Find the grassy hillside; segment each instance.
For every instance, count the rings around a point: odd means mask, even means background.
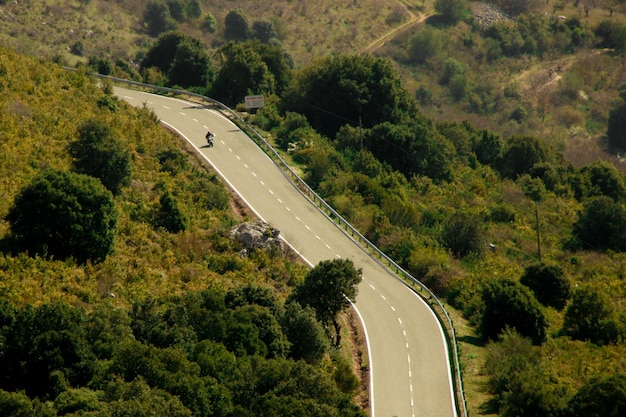
[[[1,281],[3,297],[15,302],[35,304],[69,296],[76,301],[94,301],[110,292],[117,294],[117,303],[129,303],[131,298],[146,296],[145,286],[148,281],[156,294],[176,293],[201,286],[212,280],[210,272],[198,270],[196,261],[210,250],[215,243],[213,236],[235,223],[230,210],[228,194],[221,183],[192,160],[187,162],[178,139],[161,128],[149,112],[128,110],[122,102],[113,101],[116,112],[98,106],[98,100],[106,95],[82,74],[71,74],[3,49],[1,65],[2,97],[0,101],[3,156],[0,168],[3,180],[0,213],[4,217],[18,192],[41,170],[46,167],[69,170],[72,164],[66,146],[76,138],[79,123],[91,117],[101,118],[109,123],[115,134],[131,152],[133,160],[132,183],[119,198],[119,219],[115,255],[102,265],[84,268],[60,261],[48,262],[18,257],[5,260],[11,267],[4,272],[22,270],[21,262],[31,265],[42,264],[43,272],[30,276],[30,267],[24,267],[23,275],[10,273]],[[152,230],[140,221],[142,213],[149,212],[159,197],[159,186],[174,192],[190,222],[189,232],[176,236]],[[185,158],[179,171],[173,173],[164,169],[159,159],[166,152],[172,152],[171,158]],[[68,277],[62,282],[51,277],[43,284],[36,278],[48,276],[44,271],[49,266]],[[2,235],[7,234],[7,223],[2,221]],[[200,196],[195,191],[199,189],[206,191]]]
[[[412,16],[410,3],[379,0],[297,1],[275,1],[268,3],[235,0],[227,2],[202,0],[200,4],[202,13],[200,18],[190,19],[178,25],[181,31],[203,41],[210,50],[223,43],[224,19],[231,10],[241,9],[248,18],[250,26],[257,20],[269,21],[273,23],[284,46],[298,64],[306,63],[315,57],[333,53],[353,51],[364,47],[396,26],[409,20]],[[0,6],[2,23],[5,28],[0,35],[1,43],[27,55],[47,57],[60,57],[72,64],[81,58],[70,52],[77,43],[81,44],[84,58],[94,55],[106,58],[137,61],[137,55],[142,55],[153,40],[147,34],[141,18],[148,0],[133,0],[121,2],[64,0],[58,1],[44,0],[32,4],[24,2],[8,2]],[[210,12],[217,20],[217,32],[213,34],[202,29],[203,18]]]
[[[494,130],[503,135],[534,133],[555,144],[579,167],[598,157],[611,158],[603,143],[608,109],[617,97],[616,88],[624,81],[623,58],[604,51],[591,50],[585,45],[572,52],[547,53],[540,56],[524,55],[492,61],[486,59],[483,18],[486,2],[468,2],[470,12],[463,21],[453,26],[443,25],[434,18],[433,0],[387,1],[380,0],[304,1],[274,1],[269,4],[245,1],[220,2],[204,0],[200,2],[201,16],[175,23],[179,30],[202,41],[211,54],[224,44],[224,19],[230,11],[239,10],[247,17],[249,26],[258,21],[271,22],[282,45],[299,67],[318,57],[336,53],[360,52],[389,57],[402,69],[408,89],[414,93],[425,87],[432,97],[421,106],[428,116],[441,120],[468,120],[477,126]],[[135,0],[122,2],[62,0],[35,2],[6,2],[0,6],[0,16],[4,29],[0,34],[1,43],[27,55],[57,59],[73,65],[92,56],[138,64],[155,39],[149,36],[142,16],[148,0]],[[539,16],[551,16],[564,24],[571,19],[578,19],[586,30],[592,31],[602,20],[626,23],[624,2],[564,2],[518,1],[528,6],[528,11]],[[437,29],[444,41],[429,62],[418,65],[405,63],[410,38],[429,27]],[[440,81],[441,69],[447,58],[453,58],[464,66],[467,85],[462,97],[455,96]],[[207,14],[214,15],[218,30],[211,34],[203,24]],[[578,97],[570,97],[575,90],[580,92]]]
[[[228,236],[230,229],[248,216],[232,198],[222,182],[186,149],[180,139],[161,127],[151,110],[136,109],[115,98],[107,84],[100,85],[83,73],[73,72],[0,48],[0,269],[0,409],[21,415],[50,417],[84,412],[103,417],[129,412],[184,417],[195,415],[249,416],[300,410],[301,415],[363,416],[353,398],[360,384],[347,360],[336,350],[330,351],[324,331],[311,311],[283,303],[291,287],[305,276],[307,268],[280,251],[251,250],[243,257],[240,244]],[[118,215],[113,252],[103,262],[78,263],[72,260],[16,252],[6,216],[18,193],[45,169],[74,170],[68,145],[77,139],[79,126],[88,119],[105,122],[120,145],[131,153],[131,181],[113,198]],[[185,219],[185,230],[173,234],[155,223],[166,193]],[[292,330],[304,327],[308,340],[297,355]],[[70,223],[71,218],[55,219],[58,224]]]

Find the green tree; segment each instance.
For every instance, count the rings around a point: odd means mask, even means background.
[[[580,171],[581,175],[588,181],[589,185],[588,196],[604,195],[612,198],[618,202],[623,201],[626,196],[626,186],[623,173],[617,170],[613,164],[605,161],[596,161],[590,165],[583,167]]]
[[[436,12],[442,16],[447,22],[451,23],[455,23],[461,19],[467,13],[468,7],[467,0],[435,0],[434,6]]]
[[[626,48],[626,24],[613,20],[603,20],[594,30],[599,47],[615,49],[618,52],[623,52]]]
[[[448,85],[455,76],[465,74],[465,68],[462,63],[453,58],[448,58],[443,62],[442,72],[439,79],[439,83],[444,85]]]
[[[546,340],[547,320],[537,300],[529,289],[515,281],[507,279],[500,279],[489,283],[483,287],[482,298],[484,306],[479,328],[480,333],[484,339],[496,340],[499,335],[508,327],[515,329],[521,335],[530,338],[534,344],[541,344]]]
[[[180,208],[176,199],[169,191],[165,190],[160,198],[159,204],[159,208],[156,214],[155,222],[158,227],[162,227],[169,232],[176,233],[187,230],[188,219]]]
[[[57,414],[55,410],[43,403],[38,399],[31,400],[24,392],[8,392],[0,389],[0,415],[4,416],[21,417],[55,417]]]
[[[280,125],[275,130],[276,142],[283,150],[287,150],[290,144],[297,144],[304,138],[309,137],[313,134],[313,130],[307,120],[306,117],[298,113],[292,112],[287,112],[280,122]]]
[[[426,28],[416,33],[409,38],[408,45],[408,54],[410,61],[419,64],[423,64],[430,58],[434,57],[441,49],[443,43],[441,31],[437,29],[427,26]]]
[[[268,68],[274,77],[275,83],[276,94],[280,95],[289,84],[291,80],[294,65],[291,57],[281,46],[272,44],[264,44],[256,40],[252,40],[247,42],[256,52],[260,54],[261,58]]]
[[[399,171],[408,178],[416,174],[427,176],[437,181],[450,179],[451,169],[455,154],[455,150],[453,144],[439,133],[431,124],[418,118],[411,120],[406,120],[402,123],[383,122],[365,132],[365,148],[369,150],[381,161],[387,163],[394,169]]]
[[[148,51],[140,64],[140,68],[142,71],[149,68],[154,67],[158,68],[163,74],[167,74],[171,65],[174,60],[179,44],[187,39],[185,35],[177,31],[168,31],[161,34],[156,41]]]
[[[626,414],[626,375],[619,373],[594,379],[583,386],[569,402],[569,416],[574,417],[580,416],[593,417],[620,417]]]
[[[120,343],[134,339],[130,325],[130,318],[126,310],[121,308],[116,307],[108,303],[96,304],[86,319],[85,330],[85,336],[91,349],[98,358],[108,359],[112,357]]]
[[[277,34],[275,30],[272,22],[268,21],[255,21],[252,26],[252,35],[263,43],[270,43],[271,40],[277,38]]]
[[[131,173],[131,154],[113,134],[109,126],[103,121],[99,119],[88,119],[78,127],[77,140],[70,143],[69,152],[73,159],[74,168],[77,172],[98,178],[113,194],[119,194],[122,186],[128,184]]]
[[[202,11],[199,3],[198,0],[189,0],[187,1],[186,10],[187,16],[190,18],[196,18],[200,17]]]
[[[148,51],[145,57],[141,62],[140,67],[143,72],[153,67],[158,68],[161,73],[167,76],[167,85],[178,85],[185,88],[190,87],[205,87],[214,78],[214,71],[207,52],[199,40],[175,31],[169,31],[162,34]]]
[[[497,414],[504,417],[526,416],[561,417],[567,406],[568,393],[566,387],[551,380],[544,367],[540,348],[531,345],[531,341],[512,331],[506,331],[497,341],[487,346],[487,356],[485,360],[484,371],[488,378],[487,387],[489,391],[494,397],[488,401],[485,411],[489,414]]]
[[[44,304],[36,308],[28,306],[15,312],[15,319],[10,327],[2,329],[2,338],[5,344],[0,350],[0,367],[3,371],[0,380],[0,387],[12,391],[24,390],[29,396],[48,399],[56,397],[63,385],[84,386],[93,376],[95,358],[86,339],[85,326],[86,316],[82,310],[60,302],[50,304]]]
[[[309,307],[304,308],[296,302],[292,302],[287,305],[285,309],[285,313],[282,324],[285,333],[291,345],[289,356],[296,360],[303,359],[308,363],[318,363],[324,356],[328,350],[329,344],[323,328],[315,315],[315,311]]]
[[[206,49],[196,41],[189,38],[187,38],[177,44],[176,53],[167,73],[170,85],[178,85],[184,88],[193,87],[207,87],[213,76],[213,69]]]
[[[389,61],[367,55],[336,55],[315,61],[296,73],[288,88],[283,92],[281,104],[282,110],[303,114],[317,131],[328,137],[334,137],[340,128],[347,124],[364,128],[369,128],[384,122],[399,123],[407,119],[423,119],[419,113],[415,102],[403,86],[401,78]]]
[[[338,314],[349,307],[350,303],[354,301],[358,291],[357,285],[360,283],[362,275],[361,269],[356,269],[352,261],[348,259],[323,260],[308,272],[303,282],[297,285],[287,301],[292,300],[297,302],[304,307],[309,306],[314,309],[319,320],[326,325],[333,323],[335,330],[335,347],[340,345],[340,325],[337,319]]]
[[[211,87],[211,96],[231,106],[243,102],[245,96],[251,94],[272,94],[276,92],[276,80],[260,53],[255,50],[252,44],[230,43],[219,50],[225,59]]]
[[[204,21],[202,27],[205,30],[210,33],[215,33],[217,30],[217,21],[213,14],[209,11],[204,18]]]
[[[533,292],[538,301],[544,305],[553,307],[558,310],[562,310],[571,296],[571,288],[569,280],[566,276],[562,268],[556,265],[540,263],[538,264],[527,266],[519,282],[530,288]]]
[[[250,322],[258,331],[258,340],[257,345],[264,345],[260,350],[266,357],[270,358],[285,357],[289,350],[289,343],[281,328],[277,318],[268,307],[261,306],[257,304],[249,304],[235,309],[235,316],[240,323],[246,323],[249,317]]]
[[[497,170],[498,170],[501,163],[505,146],[504,141],[501,136],[487,130],[483,130],[481,133],[480,138],[476,141],[473,149],[477,159],[480,163],[488,165]]]
[[[100,393],[86,388],[78,388],[76,389],[69,389],[59,394],[55,400],[55,408],[60,415],[65,415],[74,413],[79,414],[97,411],[103,412],[103,405],[99,402]]]
[[[8,213],[7,219],[20,249],[26,250],[33,255],[37,254],[63,259],[73,257],[79,262],[102,261],[113,249],[117,218],[117,214],[112,195],[97,179],[89,176],[51,169],[47,169],[34,178],[31,182],[20,191]]]
[[[179,396],[173,395],[159,388],[151,388],[143,378],[137,378],[129,382],[125,381],[120,378],[115,378],[107,383],[103,390],[105,396],[104,401],[106,401],[110,408],[110,412],[112,416],[161,417],[192,417],[194,414],[182,404]]]
[[[146,6],[143,13],[143,21],[146,26],[148,34],[152,36],[157,36],[166,31],[175,29],[176,24],[170,15],[169,7],[161,0],[150,0]]]
[[[243,286],[234,288],[226,292],[224,299],[225,306],[232,309],[252,304],[268,308],[277,319],[281,318],[283,314],[283,308],[276,294],[275,294],[270,287],[248,284]]]
[[[187,17],[186,12],[186,6],[184,0],[166,0],[166,4],[168,8],[170,16],[178,22],[181,23],[185,21]]]
[[[573,294],[572,301],[565,312],[562,333],[576,340],[589,341],[598,345],[604,345],[617,342],[623,335],[619,319],[612,302],[606,293],[597,288],[588,286],[578,289]]]
[[[514,179],[521,175],[529,173],[532,167],[538,163],[547,162],[552,162],[557,159],[555,152],[550,149],[547,144],[535,137],[524,135],[516,135],[508,139],[503,155],[503,159],[502,174],[510,178]]]
[[[230,41],[241,42],[247,40],[250,35],[250,29],[247,17],[241,9],[237,9],[231,11],[226,15],[224,25],[226,40]]]
[[[462,258],[468,255],[473,254],[481,255],[484,245],[483,228],[477,216],[466,212],[459,212],[452,215],[445,224],[441,236],[441,240],[444,246],[448,248],[456,258]]]
[[[582,211],[573,227],[571,245],[578,248],[587,248],[603,250],[609,249],[618,251],[622,251],[626,250],[626,211],[622,205],[611,198],[606,196],[593,197],[584,202]]]

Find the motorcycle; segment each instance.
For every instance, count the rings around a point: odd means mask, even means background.
[[[213,147],[214,143],[213,141],[214,137],[214,134],[210,132],[208,132],[205,137],[207,141],[208,147]]]

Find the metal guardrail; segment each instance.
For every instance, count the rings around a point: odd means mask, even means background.
[[[457,378],[453,378],[457,412],[464,417],[468,417],[466,402],[463,385],[456,333],[452,320],[445,307],[436,295],[425,285],[400,266],[366,238],[302,180],[265,138],[252,127],[236,112],[224,104],[207,96],[183,90],[157,86],[129,80],[94,73],[95,77],[148,90],[172,94],[180,96],[193,97],[212,104],[229,114],[243,131],[250,137],[256,141],[282,170],[288,179],[304,195],[311,201],[337,226],[352,239],[356,241],[361,247],[381,265],[410,283],[418,287],[419,293],[433,311],[445,330],[446,339],[454,366],[454,373]],[[75,70],[72,68],[65,68],[69,70]]]

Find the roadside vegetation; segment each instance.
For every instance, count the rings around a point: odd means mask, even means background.
[[[76,61],[83,71],[97,71],[162,85],[183,87],[212,96],[239,110],[275,144],[320,194],[368,238],[442,298],[469,326],[460,344],[471,414],[566,416],[623,414],[626,407],[624,395],[626,315],[623,280],[626,245],[626,186],[621,157],[626,139],[625,102],[626,4],[622,1],[495,1],[491,3],[439,0],[431,2],[398,2],[397,7],[379,7],[388,12],[384,25],[362,34],[345,13],[323,2],[272,3],[277,18],[237,1],[225,9],[210,2],[136,2],[145,13],[129,27],[141,42],[122,55],[95,49]],[[204,258],[198,247],[222,251],[207,263],[216,267],[213,280],[228,289],[263,260],[258,279],[284,295],[307,274],[300,267],[281,259],[238,260],[230,243],[219,237],[234,221],[228,211],[228,197],[212,176],[202,173],[144,111],[134,122],[111,123],[120,103],[101,92],[79,120],[89,120],[102,113],[113,129],[102,136],[123,160],[127,149],[134,163],[129,183],[121,181],[113,198],[125,199],[118,217],[115,255],[103,260],[107,272],[93,275],[106,282],[95,287],[104,295],[118,282],[131,300],[146,290],[137,283],[157,281],[155,298],[172,291],[170,274],[180,278],[176,296],[207,281],[194,262]],[[4,170],[17,179],[7,184],[7,195],[16,197],[48,160],[31,155],[59,155],[52,169],[79,167],[60,145],[51,150],[36,141],[17,141],[24,136],[62,143],[74,135],[59,117],[37,112],[28,100],[8,97],[5,114],[26,122],[20,124],[10,118],[16,153],[31,162]],[[41,69],[23,80],[26,92],[63,109],[76,84],[88,84],[85,77],[64,75],[65,82],[41,83],[49,74]],[[325,24],[339,28],[328,42],[320,42],[321,28],[309,37],[293,25],[322,10]],[[32,303],[44,297],[36,281],[14,279],[5,285],[17,301]],[[419,23],[406,26],[367,54],[359,54],[386,30],[412,20]],[[242,105],[244,94],[264,94],[266,106],[250,115]],[[170,234],[155,233],[167,224],[156,200],[170,212],[179,206]],[[161,273],[143,259],[165,244],[183,251],[160,251],[155,263],[169,272]],[[169,167],[148,178],[140,164]],[[13,197],[0,202],[1,213],[9,213]],[[110,138],[134,137],[119,149]],[[79,300],[84,288],[76,284],[69,293]],[[186,5],[186,15],[177,14],[175,4]],[[178,180],[181,175],[199,183],[194,186]],[[105,6],[81,2],[85,10]],[[344,10],[370,9],[350,3]],[[125,261],[113,262],[122,247]],[[20,254],[20,262],[31,264],[33,259]],[[67,54],[58,54],[56,62],[67,62]],[[141,276],[119,283],[119,276]],[[144,236],[143,246],[132,240]]]

